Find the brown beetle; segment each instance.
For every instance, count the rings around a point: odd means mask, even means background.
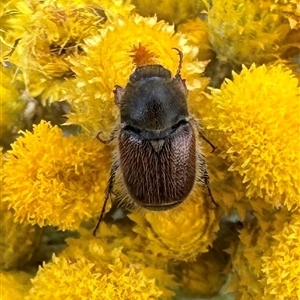
[[[173,79],[171,72],[160,65],[149,65],[138,67],[130,77],[125,89],[117,85],[114,91],[116,104],[120,111],[120,123],[112,133],[110,139],[104,142],[98,135],[97,138],[105,144],[117,139],[116,155],[113,162],[105,196],[105,200],[99,220],[94,231],[94,236],[104,215],[106,204],[113,190],[117,173],[122,183],[123,193],[128,195],[135,205],[151,210],[166,210],[178,205],[184,201],[190,193],[195,183],[199,182],[207,187],[209,195],[214,202],[209,186],[209,179],[204,156],[198,146],[197,133],[215,149],[213,145],[201,134],[199,125],[189,114],[187,104],[188,91],[180,73],[182,62],[182,52],[175,48],[178,52],[180,57],[178,71]]]

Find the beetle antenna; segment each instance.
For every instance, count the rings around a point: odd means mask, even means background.
[[[177,48],[173,47],[172,49],[176,50],[178,52],[179,58],[179,62],[177,71],[175,77],[179,76],[180,78],[181,74],[181,70],[183,61],[183,55],[182,51]]]

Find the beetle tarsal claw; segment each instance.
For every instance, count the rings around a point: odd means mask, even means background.
[[[166,140],[161,139],[160,140],[156,140],[150,141],[150,142],[152,146],[155,151],[155,152],[159,153],[162,149],[164,145],[165,141]]]

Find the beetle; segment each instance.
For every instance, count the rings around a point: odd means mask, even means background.
[[[117,175],[122,187],[121,193],[128,194],[134,205],[150,210],[165,210],[170,209],[182,203],[192,191],[194,185],[198,183],[206,186],[210,197],[216,205],[209,186],[209,178],[205,158],[199,147],[198,135],[212,146],[213,152],[216,147],[205,138],[201,132],[199,123],[189,114],[187,103],[188,91],[185,82],[181,77],[181,71],[183,55],[179,49],[175,48],[179,55],[179,65],[176,75],[172,77],[171,72],[161,65],[149,65],[137,67],[131,75],[125,89],[117,85],[114,90],[115,102],[119,109],[120,115],[120,122],[113,131],[107,141],[100,138],[101,131],[97,136],[98,140],[103,143],[117,142],[116,149],[105,194],[105,199],[99,219],[93,233],[95,236],[105,211],[105,207],[113,191]]]

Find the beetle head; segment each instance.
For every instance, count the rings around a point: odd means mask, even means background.
[[[184,81],[181,77],[179,67],[177,74],[172,79],[171,72],[160,65],[148,65],[139,67],[132,74],[129,79],[129,83],[123,88],[116,85],[115,92],[115,101],[120,110],[121,122],[139,129],[143,129],[151,131],[161,131],[167,128],[170,128],[182,120],[188,118],[187,99],[187,89]]]

